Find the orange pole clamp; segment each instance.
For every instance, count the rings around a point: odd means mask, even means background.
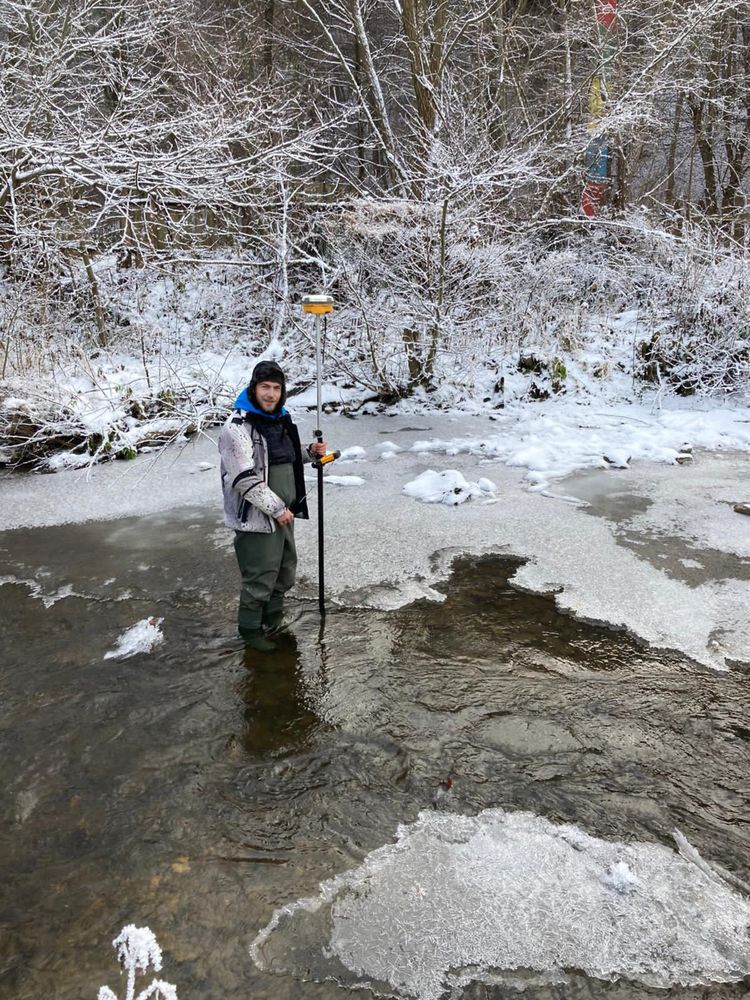
[[[313,464],[315,467],[319,466],[323,466],[331,463],[340,457],[340,451],[332,451],[334,452],[329,452],[323,456],[317,459]]]

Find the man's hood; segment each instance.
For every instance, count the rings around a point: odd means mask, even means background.
[[[286,378],[285,374],[277,362],[270,360],[261,360],[254,367],[248,387],[248,392],[252,400],[257,386],[260,382],[266,381],[278,383],[281,387],[280,407],[283,407],[286,402],[287,397]]]

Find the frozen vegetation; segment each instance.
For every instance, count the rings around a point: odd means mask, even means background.
[[[220,420],[257,357],[282,355],[301,399],[313,376],[311,334],[295,306],[304,291],[329,291],[338,305],[326,335],[326,394],[330,407],[359,411],[456,409],[493,414],[516,407],[563,396],[587,404],[631,401],[645,392],[658,410],[674,395],[733,402],[746,391],[750,364],[750,265],[747,247],[747,22],[742,4],[688,0],[679,13],[640,1],[550,4],[398,3],[374,12],[361,3],[258,4],[245,11],[225,2],[134,0],[112,19],[97,0],[64,7],[46,0],[6,0],[1,44],[6,83],[0,96],[0,374],[0,463],[53,471],[136,454],[197,433]],[[592,169],[597,168],[598,192],[591,201]]]
[[[158,973],[162,967],[162,952],[152,931],[147,927],[139,927],[131,924],[124,927],[112,943],[122,970],[127,976],[125,991],[122,1000],[178,1000],[177,990],[171,983],[156,979],[136,994],[136,977],[147,973],[151,966]],[[96,1000],[118,1000],[117,994],[107,986],[101,986]]]
[[[481,413],[507,427],[509,415],[523,416],[523,438],[513,445],[503,436],[483,444],[489,455],[528,468],[531,486],[603,460],[616,467],[643,456],[659,461],[680,461],[683,447],[746,447],[747,437],[741,414],[748,369],[741,356],[730,373],[705,345],[697,343],[677,382],[644,356],[649,343],[697,336],[694,323],[670,314],[667,301],[639,303],[639,291],[589,290],[595,279],[580,277],[580,254],[545,261],[550,281],[540,286],[522,267],[498,274],[498,295],[504,300],[447,341],[436,360],[430,384],[409,384],[409,356],[395,318],[409,315],[409,298],[367,318],[378,330],[378,343],[370,342],[352,303],[344,300],[331,319],[326,335],[324,399],[327,409],[353,413],[443,411]],[[108,347],[91,347],[62,306],[44,327],[36,327],[11,286],[0,284],[0,308],[19,337],[0,386],[0,461],[50,471],[87,466],[100,460],[132,458],[136,453],[183,440],[221,421],[258,357],[276,357],[288,368],[293,408],[314,405],[312,331],[290,299],[280,339],[269,339],[271,299],[244,276],[241,268],[207,265],[162,273],[160,268],[120,272],[113,258],[104,258],[98,268],[101,295],[107,295],[113,319]],[[730,323],[711,299],[727,295],[727,288],[688,288],[679,308],[712,315],[717,329],[729,337]],[[644,401],[658,419],[623,431],[600,410]],[[739,299],[747,294],[740,270],[728,293]],[[712,267],[702,280],[721,280]],[[427,442],[424,450],[441,448],[441,442]],[[572,403],[589,410],[585,417]]]

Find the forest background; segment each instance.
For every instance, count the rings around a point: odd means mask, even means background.
[[[330,292],[338,305],[325,335],[329,398],[351,408],[472,405],[480,409],[574,392],[730,396],[744,392],[750,368],[747,190],[750,159],[750,2],[719,0],[202,0],[2,0],[0,26],[0,462],[54,468],[125,456],[220,420],[256,356],[282,356],[298,391],[313,380],[311,330],[299,317],[298,297],[309,290]]]

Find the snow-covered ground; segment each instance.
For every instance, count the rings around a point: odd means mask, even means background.
[[[525,468],[530,482],[542,490],[550,478],[603,461],[616,467],[638,457],[672,460],[688,440],[696,447],[730,441],[733,432],[744,449],[748,435],[721,410],[711,418],[667,394],[678,391],[730,396],[745,387],[747,362],[743,339],[729,323],[719,344],[707,339],[695,358],[695,344],[682,345],[680,327],[666,304],[591,293],[589,267],[575,257],[549,260],[545,286],[528,288],[528,259],[506,290],[502,313],[486,311],[459,335],[446,336],[424,385],[414,383],[402,328],[410,309],[390,306],[369,316],[366,335],[357,307],[341,300],[324,334],[324,400],[331,408],[370,413],[417,414],[437,411],[486,416],[496,422],[498,434],[481,436],[488,455]],[[23,316],[16,350],[7,350],[0,390],[0,465],[26,464],[46,471],[79,468],[183,439],[217,423],[261,357],[283,361],[296,408],[315,406],[314,325],[299,309],[300,291],[291,291],[286,301],[257,285],[245,267],[233,267],[208,252],[204,261],[176,269],[120,269],[113,255],[99,257],[94,268],[109,309],[105,343],[94,343],[69,307],[57,306],[42,323],[16,287],[0,281],[0,320]],[[649,419],[638,425],[639,400],[644,392],[666,403],[658,427]],[[725,321],[721,303],[700,299],[701,309]],[[672,367],[654,368],[653,351],[672,358]],[[525,426],[521,434],[503,432],[520,418]],[[693,337],[701,333],[687,314],[682,319]],[[579,404],[597,409],[582,420]],[[719,282],[711,294],[730,294]],[[714,404],[694,398],[691,402],[709,408]]]
[[[747,453],[750,448],[750,409],[685,407],[653,411],[645,406],[584,405],[573,400],[555,399],[490,416],[434,413],[325,418],[324,431],[331,447],[355,449],[331,468],[326,503],[328,596],[340,603],[388,608],[422,597],[442,599],[434,584],[447,576],[452,559],[460,553],[501,553],[524,560],[512,580],[519,587],[554,595],[559,607],[581,618],[625,628],[654,646],[680,650],[700,663],[719,669],[750,660],[750,631],[746,611],[750,597],[750,519],[732,510],[735,503],[748,500]],[[202,435],[185,445],[124,462],[42,476],[5,473],[0,479],[0,495],[6,528],[114,518],[198,505],[215,509],[219,519],[218,457],[213,435]],[[458,506],[422,502],[403,490],[428,470],[458,472],[467,482],[492,486]],[[298,525],[301,594],[313,595],[316,576],[316,530],[313,522]],[[297,414],[303,435],[311,436],[313,416],[306,410]],[[229,553],[227,572],[234,572]]]

